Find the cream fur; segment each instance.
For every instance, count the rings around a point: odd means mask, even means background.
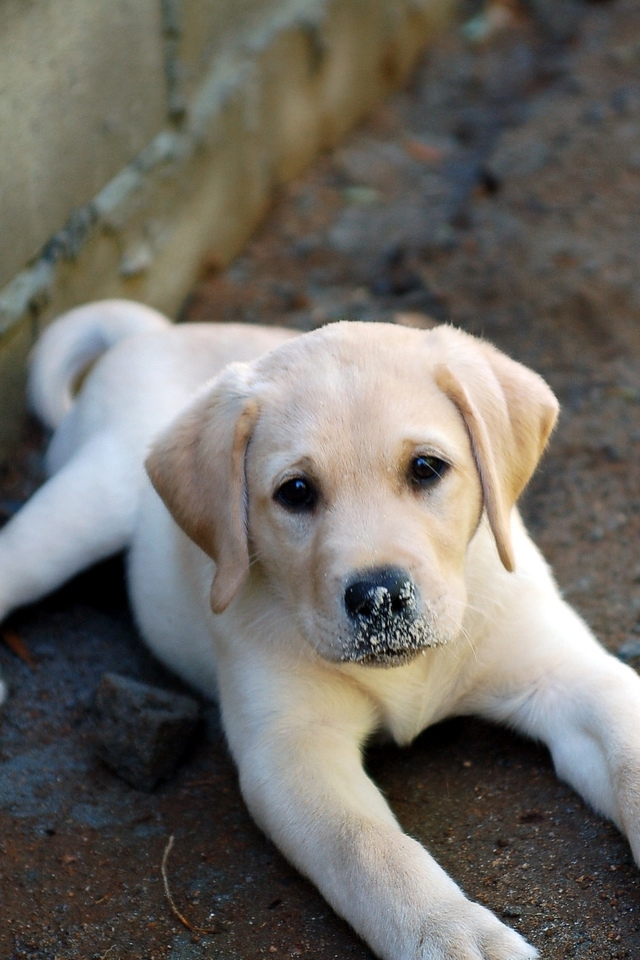
[[[44,595],[83,567],[125,547],[129,549],[129,587],[135,615],[146,642],[167,665],[206,694],[217,696],[246,802],[260,826],[382,958],[397,960],[529,960],[538,953],[487,910],[469,901],[420,844],[405,835],[361,764],[361,746],[378,730],[404,745],[440,718],[473,713],[502,722],[548,743],[559,774],[625,833],[640,861],[640,679],[605,652],[560,596],[550,572],[520,521],[515,504],[544,450],[558,406],[543,380],[481,341],[448,327],[427,332],[377,324],[336,324],[307,335],[247,326],[170,325],[151,310],[120,300],[72,310],[46,331],[34,356],[30,394],[40,414],[56,428],[49,453],[50,480],[0,533],[0,615]],[[411,605],[398,613],[349,614],[346,590],[356,577],[390,568],[407,572]],[[290,481],[302,480],[315,496],[309,509],[291,508],[278,493]],[[442,466],[440,474],[421,487],[413,473],[417,456]],[[86,361],[100,357],[74,401],[69,388]]]

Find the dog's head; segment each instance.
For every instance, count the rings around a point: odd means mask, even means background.
[[[155,444],[146,465],[153,483],[179,526],[216,562],[210,602],[215,613],[224,611],[249,576],[280,603],[318,653],[329,660],[387,665],[405,663],[422,649],[445,642],[459,632],[466,604],[465,558],[484,509],[503,565],[510,571],[515,567],[510,534],[510,512],[537,464],[557,416],[557,402],[543,379],[490,346],[451,327],[422,331],[383,324],[337,323],[287,342],[251,365],[233,364],[211,383]]]

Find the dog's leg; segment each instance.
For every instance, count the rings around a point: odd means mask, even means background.
[[[484,657],[482,686],[474,696],[477,703],[468,705],[484,715],[505,722],[528,735],[543,741],[550,750],[558,775],[575,788],[592,807],[612,820],[629,839],[636,861],[640,866],[640,677],[601,647],[575,612],[557,596],[533,598],[535,604],[523,604],[518,622],[518,635],[511,637],[511,656],[505,645],[496,645],[491,659]]]
[[[246,676],[253,668],[250,664],[236,684],[227,673],[219,677],[225,726],[239,769],[243,795],[257,822],[301,872],[310,877],[336,911],[348,921],[378,955],[386,960],[531,960],[539,954],[486,909],[468,899],[419,843],[402,832],[384,799],[362,768],[360,746],[374,722],[372,705],[351,687],[342,691],[334,676],[324,692],[317,676],[306,678],[297,670],[295,680],[269,676],[269,667],[262,663],[259,676]]]
[[[28,502],[0,531],[0,620],[16,607],[39,599],[85,568],[123,548],[129,541],[142,478],[142,470],[134,467],[108,434],[96,437],[77,452],[64,467],[45,483]]]

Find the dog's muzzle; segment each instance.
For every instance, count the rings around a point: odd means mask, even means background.
[[[386,666],[399,665],[412,659],[422,650],[437,643],[420,612],[417,588],[408,573],[400,568],[373,568],[360,574],[349,582],[344,592],[344,604],[351,627],[349,649],[344,652],[342,659],[349,662]]]

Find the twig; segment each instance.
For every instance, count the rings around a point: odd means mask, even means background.
[[[26,663],[32,670],[36,668],[37,664],[21,637],[14,630],[4,629],[1,634],[3,640],[6,645],[12,652]]]
[[[161,873],[166,896],[172,911],[181,923],[190,931],[194,933],[205,934],[216,934],[221,931],[214,929],[202,928],[191,923],[180,911],[176,905],[170,890],[167,873],[167,863],[169,855],[174,844],[174,836],[171,834],[164,850],[161,865]]]

